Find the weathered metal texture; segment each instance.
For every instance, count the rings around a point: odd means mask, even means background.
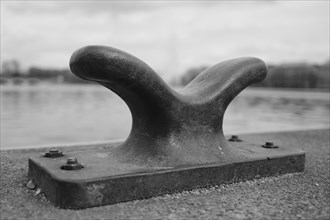
[[[29,175],[43,190],[49,199],[59,206],[65,208],[83,208],[142,198],[189,189],[224,183],[289,172],[298,172],[304,170],[304,153],[300,151],[286,148],[272,149],[261,148],[261,144],[254,145],[234,139],[228,143],[223,134],[222,124],[225,110],[234,97],[250,84],[260,81],[266,76],[267,68],[261,60],[256,58],[242,58],[226,61],[211,67],[199,74],[195,79],[179,92],[172,89],[148,66],[136,57],[114,48],[102,46],[88,46],[77,51],[71,57],[70,66],[73,73],[84,79],[97,82],[116,93],[126,102],[132,113],[132,128],[128,139],[118,146],[97,152],[78,152],[74,155],[66,155],[55,158],[36,157],[29,160]],[[68,156],[76,157],[82,164],[79,170],[62,170]]]
[[[114,92],[126,102],[132,114],[132,127],[129,137],[114,153],[121,160],[128,163],[144,164],[166,166],[176,166],[190,164],[200,164],[216,162],[229,162],[240,156],[232,153],[232,149],[227,146],[222,127],[224,113],[228,105],[236,95],[249,85],[265,78],[267,71],[266,65],[258,58],[242,58],[226,61],[213,66],[202,72],[191,82],[179,92],[173,90],[146,64],[134,56],[114,48],[102,46],[89,46],[78,50],[71,57],[70,66],[73,73],[84,79],[96,82],[106,87]]]
[[[60,158],[49,159],[42,155],[29,159],[29,176],[42,190],[50,201],[52,201],[57,207],[66,208],[77,209],[110,204],[138,199],[142,199],[165,194],[178,192],[186,190],[254,179],[264,177],[287,173],[300,172],[304,171],[305,156],[304,152],[300,150],[290,148],[286,146],[281,146],[277,149],[268,149],[264,148],[259,144],[252,144],[245,140],[242,142],[232,142],[228,144],[234,148],[236,153],[244,157],[244,159],[227,163],[222,162],[203,164],[194,164],[182,166],[172,166],[168,167],[141,165],[122,163],[115,157],[113,153],[118,146],[108,147],[101,150],[98,146],[96,151],[92,149],[79,152],[71,152]],[[64,170],[60,167],[66,163],[68,157],[78,157],[79,161],[83,161],[84,168],[79,170]]]

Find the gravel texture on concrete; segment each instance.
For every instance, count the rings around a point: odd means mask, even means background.
[[[200,189],[146,199],[81,210],[68,210],[56,208],[45,197],[42,193],[37,194],[37,190],[30,190],[26,185],[28,181],[28,157],[45,152],[45,149],[8,150],[1,152],[1,187],[0,191],[1,211],[1,219],[119,219],[330,219],[330,166],[329,130],[311,130],[305,131],[244,135],[240,135],[241,139],[248,138],[259,142],[272,141],[279,145],[286,145],[302,149],[306,152],[306,163],[305,172],[285,175],[225,185],[204,189]],[[67,147],[64,151],[75,151],[82,147]]]

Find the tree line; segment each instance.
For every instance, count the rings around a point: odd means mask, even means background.
[[[320,65],[315,65],[304,63],[291,64],[271,65],[268,66],[268,74],[265,80],[259,83],[252,85],[256,87],[266,87],[289,88],[330,88],[329,75],[330,77],[329,66],[330,61]],[[3,62],[0,77],[2,78],[25,78],[36,79],[39,81],[48,81],[62,83],[64,82],[69,83],[91,83],[77,77],[68,69],[48,69],[36,67],[32,67],[23,73],[20,68],[19,62],[15,60]],[[179,86],[185,86],[195,78],[201,72],[209,67],[205,65],[188,69],[184,74],[170,83]]]
[[[251,85],[257,87],[264,87],[287,88],[330,88],[330,82],[329,78],[330,74],[329,67],[329,62],[319,65],[315,65],[303,63],[292,64],[270,65],[268,67],[268,73],[266,79],[259,83]],[[189,69],[179,78],[174,81],[174,84],[181,86],[185,86],[194,79],[197,75],[209,67],[207,66],[202,66]]]
[[[31,79],[35,79],[39,81],[45,81],[52,82],[56,83],[56,82],[60,83],[64,82],[69,83],[90,83],[77,77],[73,74],[71,72],[69,69],[51,69],[36,67],[30,67],[28,70],[24,71],[21,70],[19,62],[16,60],[8,60],[10,61],[5,61],[2,63],[2,67],[0,77],[3,78],[2,80],[10,78]]]

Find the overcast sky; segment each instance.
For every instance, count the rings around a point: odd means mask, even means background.
[[[85,45],[106,45],[118,48],[134,55],[146,62],[164,78],[169,79],[191,67],[205,64],[209,65],[228,59],[245,56],[254,56],[259,57],[269,63],[294,62],[307,62],[322,63],[329,60],[329,1],[248,1],[182,1],[178,2],[170,1],[45,1],[5,1],[1,0],[1,61],[12,59],[18,59],[24,69],[33,65],[49,68],[67,68],[70,57],[73,51]]]

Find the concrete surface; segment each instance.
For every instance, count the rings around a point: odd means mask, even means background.
[[[46,149],[34,149],[1,151],[1,187],[0,191],[1,211],[1,219],[330,219],[330,166],[329,130],[311,130],[304,131],[247,135],[240,135],[241,138],[247,137],[259,142],[272,141],[279,145],[287,145],[305,150],[306,154],[306,167],[303,173],[288,174],[276,177],[267,178],[204,189],[197,189],[192,191],[152,198],[81,210],[67,210],[55,208],[42,194],[35,195],[37,191],[26,188],[28,167],[27,165],[28,157],[34,155],[42,153]],[[82,147],[65,148],[65,151],[74,151]]]

